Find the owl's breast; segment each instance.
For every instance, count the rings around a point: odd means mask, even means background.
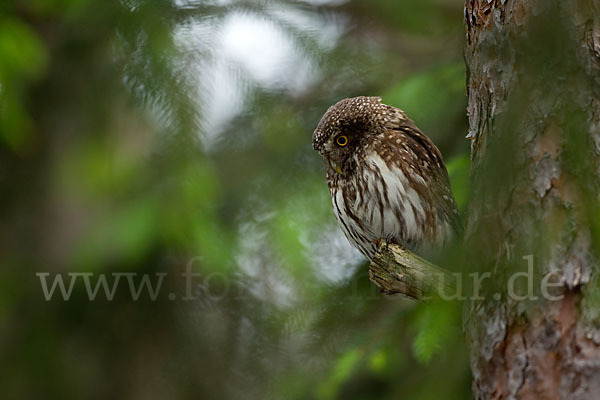
[[[348,239],[368,257],[373,257],[375,249],[376,242],[383,239],[400,244],[413,251],[424,250],[438,245],[438,236],[446,233],[447,229],[438,226],[437,213],[423,187],[415,186],[400,164],[388,162],[375,151],[363,154],[361,162],[356,163],[356,168],[347,177],[340,177],[336,191],[332,193],[336,215]],[[361,249],[366,247],[366,252]]]

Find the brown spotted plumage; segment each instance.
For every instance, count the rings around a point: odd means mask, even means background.
[[[431,140],[420,131],[402,110],[381,103],[381,99],[377,97],[357,97],[342,100],[330,107],[322,118],[313,134],[313,147],[325,159],[327,166],[327,180],[335,214],[342,229],[349,241],[367,257],[371,258],[375,255],[377,242],[381,240],[399,244],[420,254],[442,248],[461,228],[457,207],[451,191],[448,175],[440,153]]]

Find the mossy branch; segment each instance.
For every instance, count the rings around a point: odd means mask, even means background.
[[[421,300],[426,300],[432,297],[449,293],[457,286],[454,277],[447,271],[429,262],[396,244],[388,244],[381,242],[378,247],[378,253],[371,262],[369,272],[370,280],[384,293],[390,295],[399,294],[412,299]]]

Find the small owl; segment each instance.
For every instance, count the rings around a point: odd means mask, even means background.
[[[312,140],[313,148],[325,159],[327,167],[326,175],[335,214],[344,234],[353,246],[371,260],[376,253],[378,241],[384,240],[420,254],[424,254],[441,249],[461,228],[458,211],[451,189],[448,175],[439,150],[428,137],[421,132],[402,110],[381,103],[380,97],[356,97],[342,100],[330,107],[322,118],[313,134]]]

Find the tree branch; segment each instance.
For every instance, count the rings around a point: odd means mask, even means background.
[[[369,272],[370,280],[384,293],[389,295],[399,294],[412,299],[425,300],[434,296],[446,293],[455,288],[456,283],[454,277],[447,271],[425,260],[396,244],[387,244],[383,240],[378,247],[378,252],[371,262]]]

